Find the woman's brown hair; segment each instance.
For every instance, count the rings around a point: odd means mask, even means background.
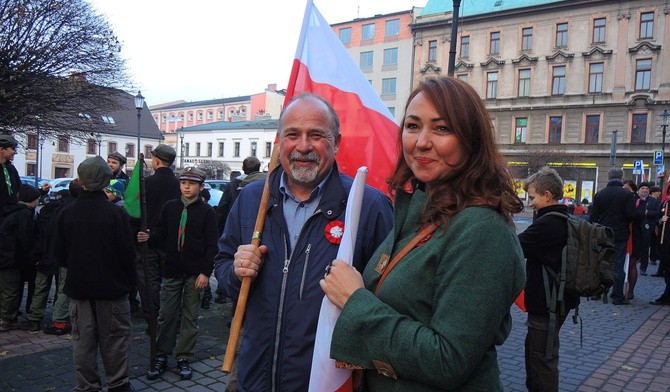
[[[474,89],[466,83],[457,79],[448,77],[426,79],[411,93],[405,106],[405,113],[409,104],[416,95],[420,93],[434,105],[441,118],[445,120],[449,128],[458,138],[461,145],[463,159],[454,167],[450,175],[440,183],[431,185],[431,190],[428,201],[420,219],[422,223],[430,222],[440,224],[446,223],[450,217],[469,206],[487,206],[494,209],[511,222],[513,214],[519,212],[524,208],[514,189],[513,181],[506,162],[499,150],[495,141],[494,132],[487,109]],[[403,156],[402,137],[405,122],[404,117],[398,132],[399,155],[395,169],[389,180],[389,191],[394,194],[396,188],[406,188],[408,183],[417,181]]]

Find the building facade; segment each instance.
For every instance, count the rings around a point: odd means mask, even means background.
[[[642,180],[643,173],[647,179],[665,181],[667,176],[663,166],[654,164],[655,151],[664,150],[663,111],[670,108],[670,51],[665,50],[670,44],[670,4],[664,0],[617,1],[601,0],[501,0],[494,1],[462,0],[461,5],[454,76],[470,83],[485,101],[492,117],[498,143],[516,177],[522,179],[545,163],[556,168],[566,182],[566,195],[578,200],[588,198],[606,183],[606,173],[612,166],[623,167],[627,178]],[[415,15],[412,27],[414,38],[413,84],[427,77],[447,74],[452,14],[452,1],[429,0],[421,15]],[[643,161],[643,170],[633,170],[636,161]]]
[[[404,105],[411,90],[413,36],[410,27],[412,22],[415,10],[405,11],[365,18],[359,18],[349,21],[331,25],[332,29],[339,38],[363,73],[368,79],[394,117],[399,121],[403,115]]]
[[[285,90],[277,90],[276,84],[270,84],[266,90],[260,93],[251,95],[192,102],[181,101],[155,105],[150,108],[154,119],[165,139],[165,143],[176,148],[178,143],[177,138],[177,129],[225,121],[231,122],[238,121],[248,121],[278,118],[281,111],[285,95]]]
[[[179,141],[181,147],[177,150],[177,160],[175,164],[179,167],[196,166],[209,161],[220,162],[229,166],[231,170],[241,170],[243,160],[249,156],[256,156],[261,162],[261,170],[267,170],[271,157],[273,145],[279,125],[279,120],[268,120],[244,121],[222,121],[188,127],[183,128],[183,137]]]
[[[126,172],[130,175],[137,161],[137,148],[138,124],[140,135],[140,149],[147,161],[151,158],[151,151],[162,142],[162,136],[150,114],[148,106],[144,105],[139,124],[133,95],[117,90],[119,109],[97,119],[89,118],[92,131],[84,135],[61,134],[45,136],[46,132],[31,131],[14,135],[20,143],[19,150],[13,161],[20,175],[35,176],[42,178],[54,178],[77,177],[77,167],[84,159],[97,155],[106,158],[110,153],[117,151],[127,157]]]

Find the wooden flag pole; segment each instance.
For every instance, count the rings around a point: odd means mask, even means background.
[[[239,337],[251,283],[251,277],[246,276],[242,280],[240,291],[237,302],[235,313],[231,324],[231,328],[224,358],[222,369],[223,373],[230,373],[234,360],[236,347]],[[277,136],[273,149],[270,161],[259,208],[252,237],[252,245],[259,247],[261,244],[261,234],[263,230],[270,193],[270,174],[276,167],[278,163],[278,138]]]

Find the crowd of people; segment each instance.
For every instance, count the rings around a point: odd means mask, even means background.
[[[336,258],[353,180],[339,171],[336,159],[341,139],[339,117],[328,101],[310,92],[295,96],[284,108],[279,118],[277,168],[264,174],[256,157],[245,158],[241,173],[234,174],[217,208],[209,207],[204,172],[194,167],[174,173],[175,149],[162,143],[151,152],[152,175],[145,178],[146,222],[130,216],[124,207],[124,195],[129,179],[123,169],[127,159],[119,153],[88,158],[77,167],[78,178],[35,214],[40,196],[49,189],[22,185],[11,161],[19,144],[11,135],[0,135],[0,239],[0,332],[21,328],[53,334],[73,333],[74,368],[78,390],[101,390],[102,382],[96,364],[101,355],[109,391],[128,391],[131,315],[144,317],[157,351],[145,378],[159,380],[174,356],[180,380],[192,379],[190,362],[196,347],[199,310],[209,308],[211,275],[218,281],[216,303],[239,298],[243,279],[251,279],[237,359],[228,382],[228,391],[307,391],[320,305],[324,295],[342,311],[333,331],[330,353],[340,367],[355,369],[354,387],[367,391],[502,390],[496,347],[503,344],[511,331],[510,307],[524,289],[528,315],[525,354],[528,391],[558,391],[558,333],[567,313],[549,319],[542,273],[543,265],[558,273],[568,233],[563,219],[548,212],[570,213],[558,200],[563,197],[563,181],[555,170],[544,167],[524,181],[530,204],[536,211],[535,221],[518,236],[511,218],[525,207],[515,191],[513,179],[496,144],[490,116],[478,94],[466,83],[453,78],[427,78],[410,94],[397,135],[398,158],[388,182],[388,195],[366,186],[351,265]],[[582,217],[613,228],[616,250],[616,280],[610,295],[613,305],[626,305],[633,298],[637,274],[647,275],[649,265],[658,264],[656,275],[665,276],[666,290],[653,304],[670,305],[670,229],[666,231],[667,201],[651,183],[625,184],[621,169],[611,169],[607,186],[596,194]],[[56,285],[52,321],[43,320],[53,281]],[[17,320],[25,283],[29,282],[24,326]],[[258,213],[266,214],[262,231],[255,232]],[[567,296],[563,308],[569,311],[579,299]],[[548,338],[555,342],[550,353],[546,351]],[[259,210],[265,192],[268,207]]]

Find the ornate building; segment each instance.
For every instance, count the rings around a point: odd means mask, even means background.
[[[654,164],[654,152],[664,149],[665,129],[663,111],[670,108],[670,51],[664,49],[670,45],[670,3],[665,0],[498,0],[494,1],[462,0],[460,9],[455,76],[470,83],[485,100],[492,117],[498,142],[517,178],[522,179],[546,162],[558,169],[566,183],[566,195],[577,199],[588,198],[606,183],[606,172],[612,165],[623,167],[627,178],[641,180],[643,172],[648,179],[659,181],[667,177],[663,166]],[[415,15],[413,24],[414,44],[413,85],[427,77],[447,74],[453,1],[429,0],[420,15]],[[643,171],[633,170],[635,161],[643,161]]]

